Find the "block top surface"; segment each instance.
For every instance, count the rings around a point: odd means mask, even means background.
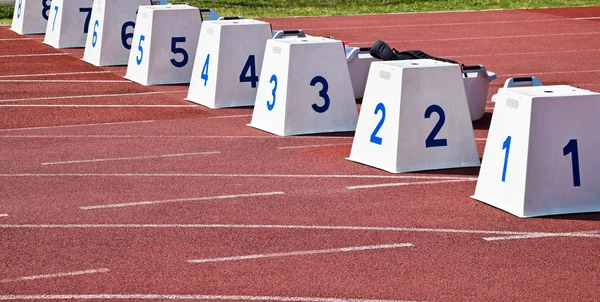
[[[268,25],[269,23],[263,21],[251,19],[240,19],[238,20],[207,20],[205,24],[209,24],[213,26],[232,26],[249,25],[260,24],[264,24]]]
[[[386,65],[390,67],[409,68],[418,68],[431,67],[454,66],[459,66],[456,64],[438,61],[430,59],[418,59],[414,60],[401,60],[381,61],[376,63]]]
[[[152,11],[158,11],[179,10],[199,10],[198,8],[184,4],[169,4],[167,5],[143,5],[139,7],[141,11],[142,9]]]
[[[312,37],[291,38],[281,39],[273,39],[276,43],[287,44],[291,45],[310,44],[320,44],[329,43],[333,44],[338,43],[342,44],[340,40],[338,40],[322,37],[314,37],[310,36]]]
[[[561,97],[570,96],[593,95],[600,95],[599,93],[575,87],[568,85],[549,85],[545,86],[534,86],[520,87],[500,88],[506,93],[513,96],[516,94],[521,95],[527,97]]]

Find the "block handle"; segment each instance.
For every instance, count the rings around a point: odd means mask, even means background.
[[[287,37],[306,37],[306,35],[303,30],[299,29],[295,29],[297,30],[285,30],[273,31],[273,39],[277,39]]]
[[[370,47],[352,47],[346,46],[346,61],[349,62],[355,58],[358,54],[370,53]]]
[[[214,9],[201,8],[200,11],[201,18],[203,21],[210,20],[219,20],[220,17]]]
[[[532,76],[530,77],[524,77],[510,78],[505,81],[504,88],[505,88],[528,85],[535,86],[543,86],[542,82],[537,78]]]
[[[464,78],[473,78],[481,76],[486,78],[491,81],[495,79],[496,79],[496,74],[492,72],[488,72],[485,67],[486,66],[480,65],[468,65],[470,66],[463,65],[462,68]]]

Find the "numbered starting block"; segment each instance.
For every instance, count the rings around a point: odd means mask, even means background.
[[[53,0],[51,4],[50,13],[45,32],[44,43],[56,48],[78,48],[85,47],[86,38],[89,30],[89,23],[92,11],[92,0]]]
[[[478,180],[473,198],[503,210],[519,217],[528,217],[572,213],[600,211],[600,163],[597,159],[600,137],[596,132],[600,125],[600,94],[566,85],[503,88],[499,90],[487,140]]]
[[[261,78],[259,82],[252,119],[250,126],[282,136],[302,134],[347,131],[355,130],[358,115],[347,65],[345,60],[344,47],[341,41],[318,37],[307,37],[292,39],[271,39],[267,41],[261,73]]]
[[[479,120],[485,113],[485,105],[487,101],[488,92],[491,81],[496,79],[495,73],[486,70],[486,68],[482,65],[474,65],[472,66],[465,66],[462,68],[463,74],[463,79],[467,96],[471,119],[473,121]]]
[[[239,19],[237,20],[223,20],[208,22],[202,25],[195,61],[188,93],[187,100],[212,108],[232,107],[254,105],[256,91],[265,50],[266,41],[271,38],[271,27],[269,23],[250,19]]]
[[[11,28],[14,32],[21,34],[36,34],[45,33],[51,5],[51,0],[16,0],[15,5]]]
[[[138,8],[141,5],[149,5],[151,0],[94,0],[86,43],[82,60],[96,66],[126,65],[128,60]]]
[[[530,77],[508,78],[505,82],[503,88],[507,88],[521,86],[543,86],[543,83],[536,77],[532,76]],[[492,95],[492,102],[496,101],[497,94]]]
[[[463,81],[459,75],[461,71],[459,65],[426,59],[405,60],[373,62],[370,68],[357,127],[349,159],[353,161],[394,173],[451,168],[480,166],[480,161],[478,155]]]
[[[346,46],[346,58],[353,88],[354,95],[356,99],[360,99],[363,97],[368,75],[370,66],[371,63],[375,61],[381,61],[375,58],[370,55],[370,47],[352,47]]]
[[[187,5],[145,5],[139,7],[133,38],[132,48],[129,54],[125,78],[143,85],[152,85],[186,83],[190,82],[193,65],[202,21],[200,9]]]

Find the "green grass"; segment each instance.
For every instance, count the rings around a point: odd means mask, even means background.
[[[272,1],[266,0],[171,0],[170,3],[186,3],[201,8],[214,8],[222,16],[242,16],[246,18],[293,16],[328,15],[367,14],[376,13],[420,12],[431,11],[470,10],[528,8],[575,6],[600,5],[600,0],[369,0],[276,0]],[[10,24],[15,6],[0,6],[0,24]]]

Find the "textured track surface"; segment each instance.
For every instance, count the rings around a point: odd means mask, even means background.
[[[326,301],[357,299],[435,301],[596,301],[600,284],[600,217],[599,213],[521,219],[472,199],[478,168],[399,174],[392,174],[346,160],[350,152],[352,133],[315,136],[279,137],[248,127],[253,108],[211,110],[185,101],[188,85],[142,86],[123,79],[125,67],[98,68],[81,61],[82,49],[57,50],[41,43],[43,35],[20,36],[0,26],[0,299],[195,300]],[[565,84],[600,91],[600,7],[583,8],[268,19],[274,29],[304,29],[307,34],[333,36],[357,46],[369,46],[380,38],[399,50],[419,49],[469,65],[482,64],[499,75],[489,89],[488,100],[509,76],[537,76],[546,84]],[[483,151],[493,104],[488,102],[488,115],[474,125],[480,157]],[[395,183],[391,186],[356,187]]]

